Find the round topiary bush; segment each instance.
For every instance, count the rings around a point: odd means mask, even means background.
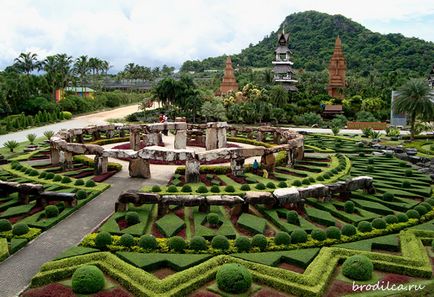
[[[383,195],[383,200],[388,201],[392,201],[394,198],[394,194],[387,192],[386,191]]]
[[[217,213],[208,213],[206,217],[207,221],[210,225],[214,226],[218,225],[220,221],[219,217]]]
[[[96,183],[92,180],[87,180],[85,184],[86,187],[95,187],[96,185]]]
[[[319,176],[315,179],[318,181],[324,181],[324,177],[323,176]]]
[[[373,158],[369,158],[368,160],[368,164],[374,164],[374,159]]]
[[[298,230],[296,230],[291,233],[291,239],[292,243],[296,244],[297,243],[303,243],[307,241],[307,234],[304,230],[300,229]]]
[[[237,248],[239,252],[246,252],[250,250],[251,246],[251,242],[249,238],[245,236],[241,236],[237,237],[234,244],[236,248]]]
[[[265,190],[266,188],[264,184],[262,183],[258,183],[255,187],[256,189],[261,190]]]
[[[178,190],[176,186],[172,185],[171,185],[167,188],[167,192],[172,193],[178,192]]]
[[[434,206],[434,198],[430,198],[425,201],[427,202],[432,206]]]
[[[98,292],[104,288],[105,284],[105,280],[103,272],[97,267],[93,265],[83,265],[75,270],[72,276],[72,288],[74,293],[79,294],[93,294]]]
[[[253,247],[257,247],[262,251],[266,249],[268,244],[267,240],[265,236],[261,234],[258,234],[254,235],[251,242],[251,246]]]
[[[414,174],[413,173],[411,169],[407,169],[406,171],[405,169],[405,176],[410,177]]]
[[[351,224],[346,224],[343,226],[341,231],[343,235],[348,236],[352,236],[356,234],[357,232],[357,230],[355,226]]]
[[[326,232],[326,234],[327,238],[334,239],[335,239],[339,240],[341,236],[341,232],[340,229],[334,226],[331,226],[327,228],[325,232]]]
[[[211,192],[214,193],[219,193],[220,191],[220,190],[219,186],[215,185],[213,185],[210,189]]]
[[[388,215],[384,217],[385,222],[388,224],[393,224],[398,223],[398,219],[397,216],[390,214],[392,215]]]
[[[225,236],[221,235],[216,235],[218,236],[214,236],[211,242],[211,246],[215,249],[218,249],[225,250],[229,249],[229,242],[227,238]]]
[[[291,224],[298,225],[299,225],[299,220],[298,213],[296,211],[292,210],[288,212],[287,211],[286,219],[287,217],[287,222]]]
[[[423,202],[418,205],[420,205],[426,208],[427,212],[431,211],[432,209],[431,203],[430,205],[428,202]]]
[[[416,210],[421,216],[427,213],[428,211],[424,206],[419,204],[419,206],[418,204],[415,208],[414,206],[414,210]]]
[[[201,236],[193,236],[190,241],[190,243],[189,248],[196,251],[200,251],[208,249],[206,240]]]
[[[61,181],[61,183],[65,183],[63,184],[70,183],[71,182],[71,178],[67,176],[64,176]]]
[[[158,193],[156,192],[161,192],[161,189],[159,185],[153,185],[151,189],[151,192]]]
[[[399,213],[397,216],[398,222],[406,222],[408,221],[408,217],[407,215],[403,213]]]
[[[302,182],[300,180],[297,180],[293,181],[292,185],[296,187],[298,187],[302,185]]]
[[[127,234],[124,234],[120,237],[119,244],[126,247],[130,247],[134,245],[134,238],[131,234],[125,233]]]
[[[287,245],[291,243],[291,236],[286,232],[277,232],[274,238],[274,243],[277,245]]]
[[[171,237],[168,241],[168,246],[170,250],[173,250],[177,252],[183,252],[186,247],[186,243],[184,239],[182,237],[178,236],[173,236],[175,237]]]
[[[362,221],[358,223],[357,228],[360,232],[366,233],[372,231],[372,227],[371,223],[370,223],[366,221]]]
[[[188,193],[192,192],[192,189],[190,185],[186,184],[187,185],[183,185],[181,189],[181,192]]]
[[[52,173],[53,175],[51,176],[49,172],[46,176],[46,179],[51,179],[56,182],[58,182],[62,180],[62,176],[60,175],[55,175]]]
[[[344,208],[345,212],[349,213],[353,213],[355,208],[355,206],[353,202],[351,201],[346,201],[344,205]]]
[[[387,224],[385,220],[381,218],[377,218],[372,221],[372,227],[376,229],[385,229],[387,226]]]
[[[278,183],[278,187],[281,188],[286,188],[287,187],[287,183],[283,181],[281,181]]]
[[[410,188],[411,186],[411,182],[409,181],[403,181],[402,183],[402,187],[405,188]]]
[[[106,248],[106,247],[112,243],[112,237],[110,233],[103,231],[101,232],[99,232],[95,238],[95,244],[97,248],[102,249]]]
[[[86,191],[82,190],[78,190],[76,193],[76,197],[78,200],[82,200],[86,198],[87,196],[87,195]]]
[[[367,166],[367,171],[369,172],[373,172],[374,170],[374,166],[370,165]]]
[[[22,223],[18,223],[14,225],[13,224],[12,230],[12,234],[18,236],[26,234],[29,232],[29,228],[27,224]]]
[[[4,219],[0,219],[0,232],[10,231],[12,228],[12,224],[8,221],[10,220]]]
[[[208,191],[207,187],[203,185],[201,185],[197,188],[196,192],[199,193],[207,193]]]
[[[302,184],[307,185],[309,185],[311,183],[309,179],[310,178],[306,178],[302,180]]]
[[[365,153],[364,152],[360,152],[358,155],[361,157],[365,157]]]
[[[49,205],[45,207],[45,215],[47,218],[51,218],[55,217],[59,215],[59,209],[54,205]]]
[[[249,185],[248,184],[244,184],[239,188],[243,191],[250,191],[251,189]]]
[[[217,272],[216,277],[216,281],[219,289],[225,292],[233,294],[238,294],[246,292],[251,287],[252,281],[252,277],[249,271],[243,266],[239,264],[232,263],[228,264],[224,264]]]
[[[225,192],[231,193],[235,192],[235,190],[234,186],[230,185],[227,185],[224,189]]]
[[[268,182],[266,185],[267,188],[271,189],[275,189],[276,187],[274,183],[272,182]]]
[[[74,184],[78,186],[81,186],[85,184],[84,180],[80,179],[77,179]]]
[[[62,201],[56,204],[57,209],[58,207],[59,213],[63,211],[65,208],[65,203]]]
[[[319,229],[314,229],[313,231],[312,229],[311,235],[312,239],[316,240],[321,241],[325,240],[327,237],[325,232]]]
[[[345,260],[342,266],[342,274],[347,277],[353,280],[366,281],[371,279],[374,267],[370,259],[363,255],[355,255],[350,257]]]
[[[148,250],[154,250],[158,248],[158,244],[156,239],[153,235],[147,234],[142,236],[141,236],[138,243],[141,248]]]
[[[407,211],[406,214],[409,219],[419,219],[420,217],[420,216],[419,212],[415,211],[417,210],[411,209]]]
[[[39,178],[43,178],[41,179],[45,178],[47,173],[44,171],[42,171],[39,176]]]
[[[136,224],[140,222],[140,218],[138,213],[134,211],[130,211],[125,214],[125,219],[127,222],[128,226],[131,226]]]

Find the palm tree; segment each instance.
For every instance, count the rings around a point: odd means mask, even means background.
[[[13,150],[19,146],[19,143],[17,141],[13,140],[9,140],[4,143],[4,147],[9,149],[11,153],[15,151]]]
[[[40,63],[37,58],[37,54],[35,53],[27,52],[29,53],[21,53],[18,58],[14,59],[15,63],[14,66],[19,70],[27,75],[28,75],[34,70],[40,70],[41,65],[41,61]]]
[[[57,88],[62,88],[68,85],[71,77],[71,69],[72,57],[68,56],[65,54],[55,54],[57,55],[47,56],[46,58],[42,63],[42,68],[46,73],[46,77],[51,89],[52,93],[52,97],[55,98],[55,92]]]
[[[84,97],[84,82],[86,77],[90,70],[89,64],[89,60],[87,55],[83,55],[76,59],[76,60],[74,64],[74,71],[79,77],[81,82],[82,94]]]
[[[430,120],[434,119],[434,99],[430,88],[427,83],[424,79],[412,79],[403,85],[398,89],[399,95],[394,104],[395,111],[399,113],[406,113],[410,118],[410,125],[411,139],[414,139],[415,133],[415,128],[416,118],[418,117],[424,120]]]

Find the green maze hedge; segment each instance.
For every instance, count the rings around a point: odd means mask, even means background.
[[[265,230],[267,224],[266,220],[257,216],[245,213],[243,213],[239,218],[237,222],[237,224],[246,229],[256,234],[263,234]]]
[[[161,218],[155,222],[156,227],[167,237],[170,237],[175,235],[181,230],[185,227],[185,221],[180,218],[176,215],[172,213],[169,213]]]

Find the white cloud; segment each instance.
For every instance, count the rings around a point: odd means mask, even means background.
[[[171,0],[162,1],[154,0],[79,0],[69,1],[41,0],[37,1],[25,0],[16,1],[0,0],[0,68],[10,65],[20,52],[32,51],[43,57],[49,54],[65,52],[76,57],[83,54],[100,57],[109,60],[119,71],[128,61],[145,65],[154,66],[164,64],[179,65],[187,59],[195,59],[218,55],[236,53],[251,43],[256,43],[272,30],[276,30],[285,17],[294,12],[309,10],[316,10],[332,14],[342,14],[366,25],[370,29],[384,33],[398,31],[410,36],[415,36],[434,41],[432,26],[423,26],[433,22],[422,18],[412,22],[417,16],[434,15],[434,2],[430,0],[343,1],[337,0],[322,1],[304,0],[290,2],[286,0],[218,0],[185,0],[181,1]]]

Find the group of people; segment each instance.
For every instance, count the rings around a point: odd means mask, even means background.
[[[159,116],[159,121],[160,123],[164,123],[168,121],[168,119],[167,115],[166,115],[163,113],[162,112]]]

